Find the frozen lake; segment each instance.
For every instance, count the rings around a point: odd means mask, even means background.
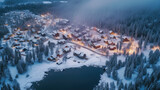
[[[56,71],[52,70],[46,73],[49,75],[46,75],[44,79],[38,82],[33,83],[32,88],[38,90],[92,90],[98,83],[100,79],[100,75],[105,71],[101,68],[95,67],[84,67],[86,66],[79,68],[75,68],[67,69],[63,71]]]

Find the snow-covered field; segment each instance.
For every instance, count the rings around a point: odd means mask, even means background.
[[[61,70],[62,71],[63,69],[79,67],[86,66],[96,66],[100,67],[105,66],[106,59],[107,61],[108,59],[106,57],[94,54],[94,53],[86,49],[82,48],[79,50],[82,51],[86,52],[89,57],[90,58],[86,61],[78,63],[79,62],[74,62],[75,59],[78,60],[78,58],[71,58],[71,59],[66,61],[66,62],[61,64],[61,65],[56,64],[56,62],[46,62],[48,61],[41,63],[36,63],[33,65],[29,66],[27,73],[20,75],[19,76],[17,79],[17,80],[20,84],[20,88],[23,90],[25,90],[25,89],[30,87],[32,84],[32,82],[34,82],[38,81],[43,80],[44,77],[46,73],[44,72],[48,72],[51,69],[57,70]],[[13,79],[14,77],[15,79],[16,74],[18,73],[16,69],[16,67],[14,67],[10,66],[9,68]],[[29,77],[25,77],[28,75],[29,75]],[[79,59],[79,61],[83,61],[81,60]]]

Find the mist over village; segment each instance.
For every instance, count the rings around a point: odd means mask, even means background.
[[[159,90],[160,88],[160,15],[160,0],[84,0],[0,0],[0,90]]]

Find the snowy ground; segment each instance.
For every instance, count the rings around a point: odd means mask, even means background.
[[[135,72],[132,74],[132,78],[130,79],[125,79],[124,75],[125,67],[120,68],[118,71],[117,69],[118,73],[118,76],[121,81],[122,79],[123,84],[126,85],[124,84],[129,84],[130,82],[135,83],[136,78],[138,74],[139,73]],[[103,83],[109,83],[114,82],[115,84],[118,82],[111,77],[108,77],[106,72],[102,74],[98,85],[102,84]],[[142,52],[147,59],[149,58],[149,52],[152,50],[149,50],[149,45],[146,50],[142,51]],[[147,72],[150,76],[153,71],[153,68],[151,67],[149,68],[147,68]],[[125,59],[125,57],[123,56],[118,56],[118,60],[121,60],[123,62]],[[160,65],[160,60],[159,60],[156,65],[156,66]],[[117,85],[116,88],[118,88]]]
[[[86,66],[97,66],[102,67],[100,66],[105,66],[106,59],[107,61],[108,59],[106,57],[94,54],[94,53],[86,49],[82,48],[80,48],[80,52],[81,50],[85,52],[89,58],[88,60],[83,61],[75,57],[72,58],[68,60],[64,63],[60,65],[56,64],[56,62],[48,62],[48,61],[41,63],[36,63],[33,65],[29,66],[27,73],[20,75],[19,76],[17,79],[17,80],[20,84],[20,88],[23,90],[25,90],[25,89],[30,87],[32,84],[32,82],[39,81],[43,79],[46,73],[44,72],[48,72],[51,69],[57,70],[61,70],[69,68],[72,68]],[[16,74],[18,73],[16,69],[16,67],[14,67],[10,66],[9,68],[13,79],[14,77],[15,79]],[[75,59],[81,62],[76,62],[74,61]],[[29,75],[29,77],[25,77],[28,75]]]

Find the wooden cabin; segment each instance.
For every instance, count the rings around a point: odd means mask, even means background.
[[[69,37],[65,34],[64,36],[63,34],[63,39],[67,40],[68,38]]]
[[[61,35],[57,32],[52,34],[54,37],[59,37]]]
[[[20,46],[16,46],[16,49],[22,49],[22,47]]]
[[[82,39],[81,38],[77,38],[77,41],[82,41]]]
[[[57,57],[52,55],[53,56],[48,57],[47,60],[50,61],[56,62],[58,60]]]
[[[20,39],[19,42],[25,42],[25,40],[24,39]]]
[[[84,36],[83,39],[85,41],[89,41],[90,40],[89,37]]]
[[[116,48],[116,46],[109,46],[109,48],[108,46],[109,50],[115,50]]]
[[[123,37],[123,42],[129,42],[130,41],[129,38],[125,37]]]
[[[40,36],[41,32],[42,31],[37,31],[37,35],[38,33]]]
[[[108,44],[108,40],[104,40],[104,43]]]
[[[96,43],[94,43],[93,46],[96,50],[97,49],[101,47],[101,45]]]
[[[97,29],[97,32],[101,34],[105,33],[102,31],[104,30]]]
[[[22,35],[24,33],[21,32],[17,32],[16,35]]]
[[[86,58],[86,54],[85,54],[82,52],[80,52],[76,50],[73,54],[75,56],[76,56],[81,59],[85,59]]]
[[[6,40],[10,40],[10,36],[9,38],[8,35],[5,35],[3,39]]]
[[[13,42],[12,47],[20,46],[20,43],[14,43]]]
[[[72,49],[68,46],[66,46],[63,48],[63,52],[66,53],[70,52],[71,50]]]
[[[35,35],[34,38],[36,39],[40,39],[40,36],[39,35]]]
[[[65,44],[67,42],[64,40],[60,40],[59,39],[58,44]]]
[[[57,57],[61,58],[63,55],[63,51],[62,50],[58,50],[57,55]]]
[[[108,45],[116,45],[116,43],[114,43],[114,42],[109,40],[108,43]]]
[[[117,37],[113,35],[108,36],[111,38],[109,39],[117,39]]]
[[[118,35],[112,31],[109,31],[109,34],[112,35]]]

